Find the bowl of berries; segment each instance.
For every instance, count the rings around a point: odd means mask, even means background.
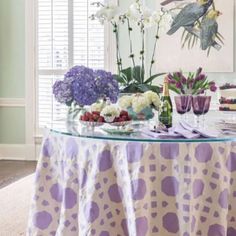
[[[94,128],[100,126],[102,126],[105,122],[105,120],[103,116],[101,116],[100,112],[94,111],[92,112],[86,112],[82,115],[80,117],[80,123],[85,126],[89,128]]]
[[[123,110],[122,110],[117,117],[115,117],[114,121],[112,123],[108,123],[112,126],[119,127],[123,127],[131,123],[132,121],[132,120],[127,111]]]

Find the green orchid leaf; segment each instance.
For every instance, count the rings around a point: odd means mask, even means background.
[[[138,86],[140,90],[140,92],[143,92],[150,91],[150,90],[158,94],[159,95],[161,91],[161,88],[158,86],[143,84],[139,84]]]
[[[113,76],[117,81],[119,84],[123,84],[122,85],[127,83],[127,82],[124,77],[123,77],[119,75],[115,75],[117,74],[113,75]]]
[[[131,82],[133,78],[132,69],[133,68],[129,67],[125,69],[124,69],[120,72],[121,76],[124,76],[129,84],[130,80]]]
[[[138,84],[142,83],[143,80],[144,82],[144,71],[141,66],[135,66],[133,69],[133,78]]]
[[[121,89],[121,93],[136,93],[141,92],[137,84],[131,84],[125,87],[126,88]]]
[[[145,84],[139,84],[138,87],[139,88],[141,92],[145,92],[150,90],[149,86]]]
[[[152,85],[150,86],[149,86],[151,91],[156,92],[159,96],[161,92],[161,87]]]
[[[163,75],[166,73],[161,73],[153,75],[144,82],[145,84],[149,84],[153,82],[153,80],[154,80],[158,77]]]

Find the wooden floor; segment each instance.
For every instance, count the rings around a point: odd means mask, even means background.
[[[36,166],[37,161],[14,161],[0,160],[0,189],[22,178],[33,173],[34,173]]]

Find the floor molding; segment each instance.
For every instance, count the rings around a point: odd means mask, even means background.
[[[35,156],[35,149],[33,145],[17,144],[0,144],[0,159],[3,160],[36,160]]]

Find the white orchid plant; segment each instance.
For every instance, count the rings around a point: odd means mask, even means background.
[[[139,0],[133,2],[125,13],[121,12],[115,0],[108,0],[104,2],[95,2],[92,4],[98,6],[98,11],[90,18],[94,20],[96,19],[103,23],[107,22],[112,25],[116,40],[116,57],[118,70],[118,74],[116,77],[121,86],[121,92],[129,93],[130,92],[144,92],[150,90],[159,93],[161,87],[152,85],[152,83],[155,79],[163,74],[161,73],[157,74],[153,74],[153,66],[155,62],[155,54],[159,37],[163,32],[169,28],[172,20],[171,16],[168,11],[167,11],[162,8],[158,11],[154,11]],[[119,32],[119,27],[127,27],[129,40],[129,57],[131,60],[131,67],[123,68],[122,58],[120,53]],[[156,29],[155,39],[154,41],[152,57],[148,64],[145,60],[145,40],[147,31],[155,26]],[[140,39],[141,49],[137,56],[133,49],[133,42],[132,33],[135,27],[140,30]],[[149,71],[145,71],[146,65],[149,67]],[[136,64],[138,56],[140,63]],[[134,40],[138,40],[136,36]]]

